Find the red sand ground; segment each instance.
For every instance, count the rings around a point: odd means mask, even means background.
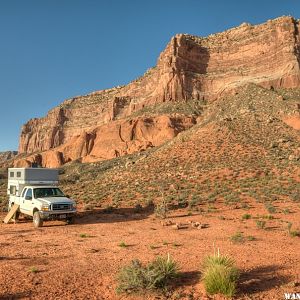
[[[286,221],[292,222],[294,230],[300,227],[300,211],[299,204],[289,202],[275,204],[278,211],[288,207],[292,212],[288,214],[274,213],[274,220],[266,220],[266,229],[257,229],[256,219],[242,220],[242,214],[249,213],[254,217],[258,215],[268,215],[262,204],[251,203],[252,207],[248,210],[219,206],[215,212],[196,214],[187,217],[186,211],[174,211],[170,219],[176,222],[198,221],[209,225],[209,227],[201,230],[192,228],[176,230],[168,226],[162,226],[161,221],[148,213],[135,214],[129,209],[121,209],[111,214],[105,214],[101,211],[79,217],[74,225],[66,225],[62,222],[46,222],[42,228],[37,230],[33,228],[31,221],[22,219],[16,224],[0,224],[0,299],[212,299],[221,299],[221,297],[206,297],[200,280],[199,266],[204,256],[214,252],[214,246],[220,248],[220,252],[233,256],[241,273],[236,299],[284,299],[284,292],[300,292],[300,238],[288,236]],[[116,274],[120,267],[127,264],[136,257],[146,263],[157,255],[171,254],[179,264],[183,274],[172,294],[166,297],[156,294],[129,296],[123,295],[117,296],[115,292],[116,284]],[[239,231],[243,232],[244,236],[253,236],[256,240],[237,244],[230,241],[230,237]],[[124,249],[118,245],[123,241],[130,246]],[[79,237],[84,233],[89,237]],[[5,214],[1,213],[2,220]],[[38,272],[33,272],[34,267]]]

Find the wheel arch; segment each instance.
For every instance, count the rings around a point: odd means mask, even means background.
[[[34,207],[32,212],[32,216],[36,211],[38,211],[40,210],[36,207]]]

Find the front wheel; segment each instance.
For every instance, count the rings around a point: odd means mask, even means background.
[[[43,226],[43,221],[38,211],[35,211],[33,215],[33,224],[35,228],[38,228]]]
[[[74,217],[67,217],[66,222],[67,225],[73,224],[74,222]]]

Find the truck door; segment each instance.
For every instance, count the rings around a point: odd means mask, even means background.
[[[25,195],[27,190],[26,186],[23,190],[21,195],[19,199],[19,203],[18,204],[20,205],[20,209],[21,213],[26,213],[26,210],[23,210],[23,208],[25,204]]]
[[[22,207],[23,209],[25,214],[32,215],[33,205],[33,193],[31,188],[28,188],[25,194],[25,197],[23,197],[23,203]]]

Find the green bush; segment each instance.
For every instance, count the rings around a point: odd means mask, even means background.
[[[227,256],[222,255],[221,256],[219,252],[216,254],[208,256],[203,260],[202,269],[202,278],[206,292],[211,295],[220,293],[228,297],[232,297],[236,291],[236,282],[239,276],[239,272],[235,266],[235,263],[233,259]]]
[[[232,237],[231,235],[230,240],[234,243],[242,243],[246,240],[245,239],[242,233],[240,232],[235,233]]]
[[[167,257],[158,257],[147,265],[143,266],[139,260],[132,261],[130,265],[122,268],[118,274],[117,280],[118,282],[117,293],[128,292],[136,292],[145,290],[149,290],[162,289],[166,287],[172,279],[178,276],[178,272],[179,270],[176,262],[168,255]]]
[[[257,220],[256,222],[256,226],[261,229],[265,229],[266,223],[266,221],[262,220]]]
[[[249,214],[245,214],[242,216],[242,220],[246,220],[251,219],[251,215]]]

